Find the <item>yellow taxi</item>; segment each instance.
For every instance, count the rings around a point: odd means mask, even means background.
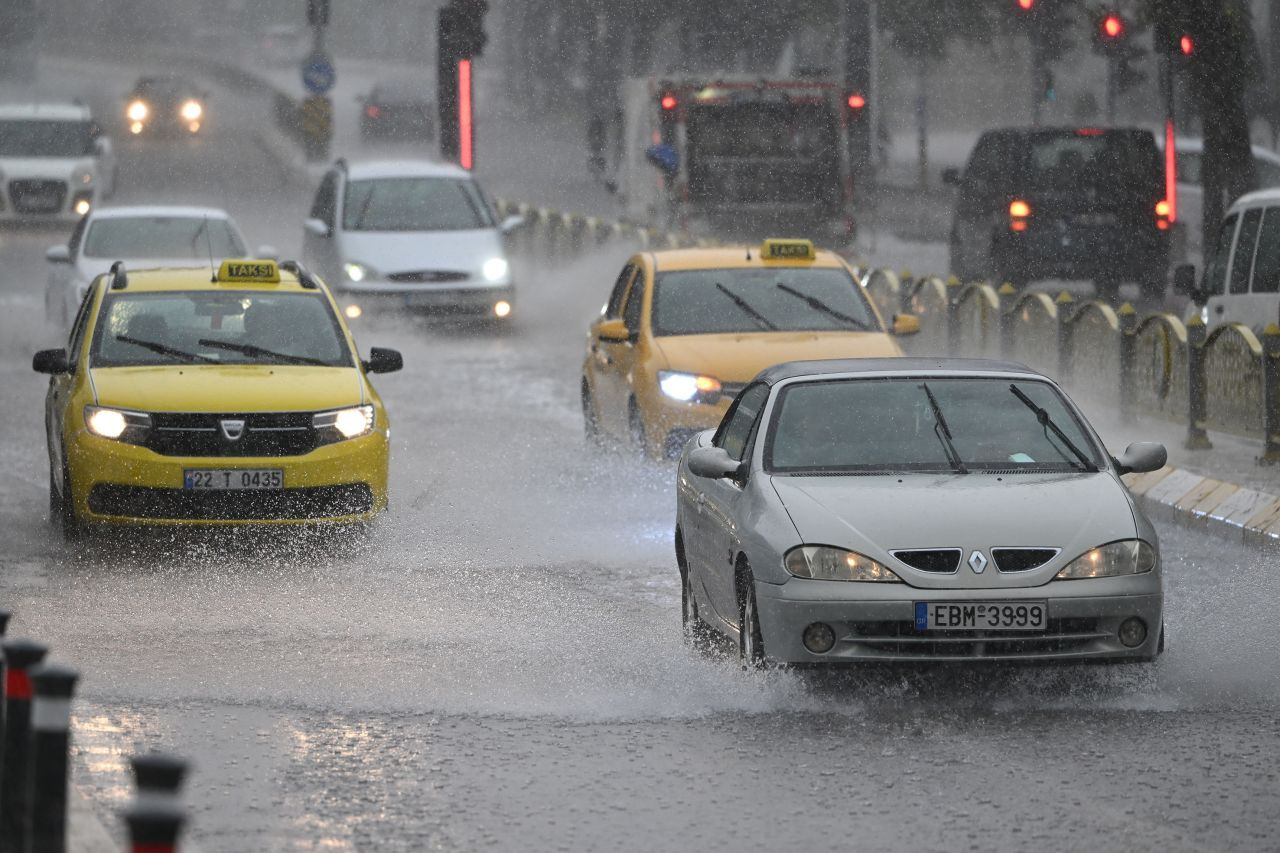
[[[119,262],[92,283],[74,321],[67,346],[35,353],[32,368],[51,377],[46,399],[51,518],[70,538],[92,524],[251,524],[367,521],[387,507],[389,417],[367,374],[395,371],[403,366],[399,352],[377,348],[363,361],[327,287],[294,262],[231,260],[218,268],[129,271]]]
[[[830,251],[816,250],[811,241],[771,239],[756,247],[672,250],[637,254],[625,264],[599,317],[590,327],[580,385],[587,439],[600,444],[627,443],[653,457],[677,456],[690,435],[717,425],[736,394],[763,368],[782,362],[812,359],[901,356],[902,352],[894,336],[918,332],[917,317],[896,314],[889,329],[843,259]]]

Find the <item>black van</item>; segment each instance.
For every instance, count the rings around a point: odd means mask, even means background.
[[[944,181],[959,185],[950,239],[951,272],[963,280],[1009,281],[1018,287],[1035,278],[1092,279],[1100,297],[1115,299],[1120,282],[1138,282],[1144,298],[1160,299],[1165,293],[1169,248],[1169,225],[1162,164],[1152,132],[1138,129],[995,129],[981,135],[962,174],[951,168],[944,173]]]

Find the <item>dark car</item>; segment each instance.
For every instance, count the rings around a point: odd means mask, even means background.
[[[368,95],[360,97],[359,101],[363,106],[361,113],[361,135],[365,139],[394,137],[408,139],[430,139],[434,138],[433,103],[427,98],[428,86],[425,81],[411,82],[377,83]]]
[[[980,137],[962,174],[948,169],[943,179],[959,186],[950,239],[951,272],[963,280],[1009,281],[1018,287],[1033,279],[1092,279],[1100,297],[1115,299],[1120,282],[1137,282],[1144,297],[1159,299],[1165,292],[1169,247],[1169,231],[1162,165],[1152,132],[1138,129],[1033,129],[990,130]]]
[[[175,76],[141,77],[126,98],[125,116],[132,136],[145,134],[195,136],[205,126],[207,94],[191,80]]]

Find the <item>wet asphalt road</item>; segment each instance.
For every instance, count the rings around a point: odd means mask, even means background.
[[[41,417],[44,383],[28,370],[31,351],[54,340],[41,321],[44,247],[64,235],[26,229],[0,233],[0,531],[0,595],[16,616],[9,634],[39,638],[85,674],[75,720],[77,778],[106,819],[128,796],[125,757],[158,747],[191,756],[191,833],[203,850],[771,850],[812,848],[922,850],[1273,850],[1280,847],[1280,689],[1279,560],[1227,539],[1162,525],[1170,651],[1154,667],[873,670],[852,675],[743,674],[732,661],[689,652],[679,637],[679,587],[670,544],[674,499],[670,470],[583,449],[576,393],[586,323],[603,299],[625,249],[565,265],[522,266],[520,315],[511,330],[468,329],[392,316],[369,317],[355,329],[359,344],[399,347],[408,366],[377,382],[393,416],[393,508],[366,541],[299,535],[137,536],[69,550],[45,523],[46,473]],[[231,122],[195,146],[122,146],[120,202],[162,200],[224,203],[241,219],[250,240],[297,251],[307,192],[285,181],[254,139]],[[118,79],[54,69],[51,84],[88,86],[94,99],[112,104]]]

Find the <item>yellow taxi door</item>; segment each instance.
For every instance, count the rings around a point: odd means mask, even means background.
[[[624,367],[630,361],[628,354],[634,345],[626,335],[616,336],[608,333],[609,328],[620,325],[632,282],[636,277],[638,266],[633,260],[625,266],[619,276],[602,315],[593,325],[590,333],[589,350],[587,363],[588,383],[591,400],[600,427],[605,433],[618,438],[625,437],[627,426],[625,405],[627,398],[627,382]]]
[[[616,402],[612,411],[619,428],[619,434],[638,445],[644,441],[642,421],[637,410],[636,368],[643,361],[645,344],[641,335],[642,310],[646,287],[645,271],[641,266],[637,272],[628,290],[622,313],[622,320],[627,332],[627,339],[610,344],[615,376],[619,381]]]
[[[77,416],[67,410],[79,381],[84,381],[83,374],[88,370],[83,351],[96,294],[96,286],[91,285],[80,305],[71,329],[65,351],[68,368],[67,372],[51,376],[49,389],[46,396],[46,428],[52,474],[59,489],[62,485],[61,475],[65,465],[63,442],[64,427],[68,418]]]

